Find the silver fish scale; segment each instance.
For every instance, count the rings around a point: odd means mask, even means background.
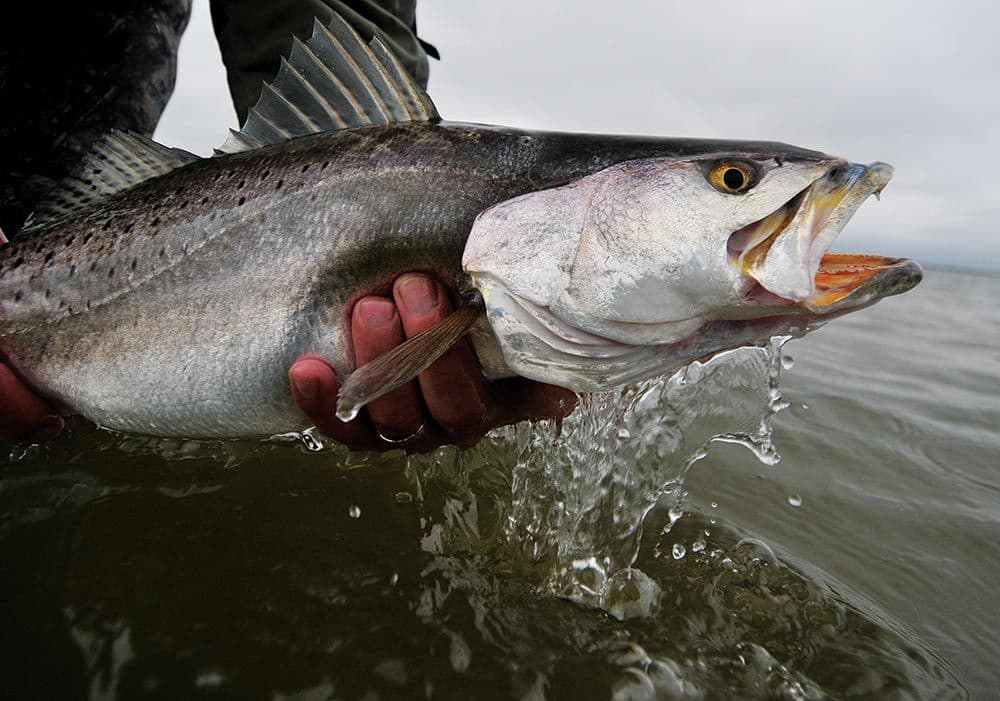
[[[330,360],[342,374],[352,366],[342,331],[347,304],[361,294],[387,285],[403,269],[426,269],[457,279],[465,233],[500,171],[441,158],[448,152],[426,126],[306,137],[280,147],[197,162],[106,200],[78,220],[39,233],[35,238],[0,251],[0,344],[9,362],[56,401],[110,428],[163,435],[206,436],[263,435],[302,428],[309,423],[292,402],[286,372],[302,353],[315,353]],[[457,183],[480,195],[455,197]]]

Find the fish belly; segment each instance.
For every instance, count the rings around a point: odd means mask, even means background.
[[[131,292],[91,310],[20,330],[0,341],[10,362],[53,400],[103,426],[117,430],[168,436],[209,437],[257,436],[304,428],[309,423],[292,401],[286,371],[302,353],[312,352],[336,359],[341,353],[334,315],[322,314],[295,282],[295,271],[265,266],[252,271],[244,267],[221,276],[219,269],[204,271],[206,261],[191,260]]]

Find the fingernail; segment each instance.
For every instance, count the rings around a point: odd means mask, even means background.
[[[64,422],[62,418],[58,416],[51,416],[46,418],[43,422],[27,433],[20,438],[19,442],[27,444],[42,443],[50,441],[57,437],[64,427]]]
[[[316,378],[310,377],[293,377],[291,379],[294,389],[301,399],[308,400],[314,400],[318,398],[320,393],[319,383]]]
[[[408,313],[417,314],[424,314],[436,308],[439,302],[439,288],[435,282],[423,275],[410,274],[400,278],[396,284],[401,304]]]
[[[383,326],[393,320],[395,315],[395,305],[388,300],[380,298],[366,298],[357,303],[357,312],[362,321],[371,326]]]

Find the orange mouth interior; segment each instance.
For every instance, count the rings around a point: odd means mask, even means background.
[[[809,302],[811,307],[825,307],[837,303],[880,272],[900,262],[901,259],[881,256],[857,254],[825,253],[821,260],[820,266],[815,278],[816,290]]]

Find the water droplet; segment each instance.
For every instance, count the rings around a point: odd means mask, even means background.
[[[691,548],[693,552],[699,552],[703,551],[706,547],[706,541],[701,538],[697,538],[692,544],[692,548]]]
[[[779,393],[775,392],[771,397],[769,403],[769,410],[775,414],[780,412],[789,407],[790,403]]]
[[[302,445],[311,452],[319,452],[325,450],[326,446],[324,442],[314,429],[310,428],[302,432],[300,438]]]
[[[356,419],[361,407],[350,403],[346,403],[340,407],[336,413],[336,417],[341,421],[346,423]]]
[[[684,558],[686,554],[686,550],[684,546],[679,543],[674,543],[672,550],[672,555],[675,560],[679,560]]]
[[[669,509],[668,514],[670,519],[673,524],[682,517],[683,513],[683,509],[677,506],[676,506]]]
[[[714,508],[718,508],[718,502],[716,501],[712,501],[711,504],[711,508],[716,509]]]
[[[618,572],[605,583],[601,607],[613,617],[620,621],[637,618],[648,618],[658,606],[661,590],[657,582],[638,569],[627,568]]]
[[[802,402],[801,407],[803,410],[807,410],[809,409],[809,405],[807,403],[803,403]]]
[[[348,510],[348,514],[350,518],[355,519],[359,519],[361,515],[361,508],[356,505],[351,505]]]
[[[401,491],[394,494],[394,501],[400,504],[411,503],[413,500],[413,496],[410,492],[406,491]]]
[[[781,358],[781,362],[782,368],[787,370],[793,368],[794,364],[794,360],[792,356],[783,354]]]
[[[632,437],[627,428],[622,427],[618,429],[617,434],[617,438],[621,440],[626,440]]]
[[[796,508],[801,507],[802,503],[802,497],[798,494],[792,494],[787,497],[788,502],[791,506]]]

